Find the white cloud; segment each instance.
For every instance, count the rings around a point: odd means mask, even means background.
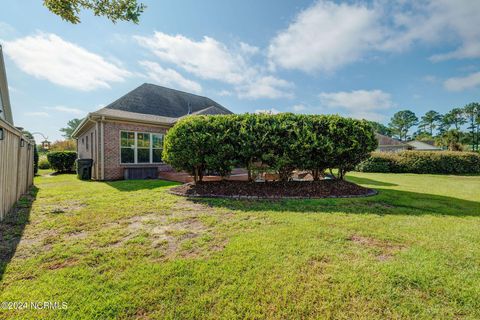
[[[144,67],[147,71],[147,76],[156,83],[165,86],[171,87],[178,88],[196,93],[199,93],[203,90],[200,84],[194,81],[185,78],[181,74],[174,70],[169,68],[164,68],[157,63],[150,61],[139,61],[139,64]]]
[[[73,43],[64,40],[60,37],[54,34],[49,34],[41,33],[36,35],[5,42],[5,51],[9,58],[23,71],[40,79],[45,79],[55,84],[79,90],[87,91],[99,88],[110,88],[110,83],[124,81],[126,77],[131,76],[130,72],[108,61],[101,56],[91,52]]]
[[[322,105],[331,108],[340,108],[350,116],[356,118],[363,118],[377,121],[382,120],[384,116],[380,113],[378,111],[384,110],[393,107],[390,94],[386,93],[381,90],[373,90],[369,91],[365,90],[354,90],[356,91],[344,92],[346,91],[340,92],[322,93],[319,95]]]
[[[86,113],[86,112],[77,108],[68,107],[64,106],[57,106],[53,107],[44,107],[44,109],[54,111],[71,114],[76,115],[82,115]]]
[[[253,55],[259,52],[258,48],[241,42],[235,51],[224,44],[210,37],[204,37],[199,42],[181,35],[172,36],[161,32],[155,32],[152,37],[138,36],[134,37],[139,44],[148,49],[163,62],[171,63],[196,76],[203,79],[220,81],[232,85],[240,98],[254,99],[263,98],[279,98],[293,95],[287,90],[293,86],[286,81],[265,73],[261,67],[253,65],[249,59]]]
[[[478,87],[480,87],[480,72],[476,72],[464,77],[455,77],[447,79],[444,83],[444,86],[447,90],[452,91],[461,91]]]
[[[440,52],[431,56],[430,61],[437,62],[449,59],[480,58],[480,28],[477,27],[480,14],[480,1],[464,0],[429,0],[423,1],[403,0],[398,2],[384,1],[374,1],[369,5],[364,2],[336,3],[329,1],[319,1],[299,14],[291,24],[271,40],[268,50],[268,54],[271,66],[278,66],[288,69],[299,69],[307,72],[320,71],[330,71],[348,64],[364,59],[381,52],[400,52],[408,50],[414,45],[423,44],[431,47],[448,45],[455,47],[451,52]]]
[[[24,115],[32,117],[50,117],[50,115],[46,112],[25,112]]]
[[[318,70],[332,70],[344,65],[361,59],[364,52],[376,44],[382,37],[382,33],[379,27],[378,20],[380,15],[375,10],[363,5],[353,4],[336,4],[332,2],[319,1],[314,5],[300,13],[295,20],[287,29],[282,31],[271,41],[268,51],[268,55],[272,63],[288,69],[298,69],[308,72]]]
[[[292,107],[293,111],[296,112],[300,112],[305,110],[306,108],[306,106],[302,104],[297,104],[293,106]]]
[[[249,55],[253,55],[259,53],[260,49],[258,47],[250,45],[246,43],[242,42],[240,42],[240,49],[242,53]]]
[[[294,86],[290,82],[271,76],[266,76],[258,78],[252,82],[238,87],[237,92],[240,98],[254,99],[267,98],[271,99],[284,98],[290,98],[293,96],[290,89]]]
[[[271,109],[259,109],[255,110],[255,113],[258,114],[276,114],[280,113],[280,111],[274,108],[269,108]]]
[[[394,24],[391,37],[383,43],[382,47],[387,50],[398,51],[407,49],[417,42],[421,42],[431,44],[442,44],[446,43],[454,45],[458,47],[452,51],[435,54],[430,57],[431,61],[436,62],[451,59],[476,58],[480,56],[480,29],[472,26],[477,24],[478,18],[480,14],[480,2],[468,0],[431,0],[423,2],[415,1],[410,1],[398,2],[400,4],[392,14],[392,20]]]
[[[235,84],[245,81],[245,77],[252,72],[247,66],[245,61],[241,55],[232,53],[228,49],[225,45],[209,37],[205,37],[200,41],[195,41],[181,35],[172,36],[161,32],[155,32],[152,37],[134,36],[139,44],[149,49],[159,58],[163,61],[172,63],[197,76],[204,79],[213,79]]]
[[[222,97],[225,96],[231,96],[232,94],[232,92],[228,90],[222,90],[218,92],[217,95],[222,96]]]

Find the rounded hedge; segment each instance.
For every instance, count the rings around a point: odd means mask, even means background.
[[[290,179],[293,171],[298,169],[311,171],[314,178],[318,179],[326,169],[338,169],[338,178],[343,179],[344,175],[362,161],[368,158],[370,154],[378,145],[371,125],[366,121],[336,116],[302,115],[284,113],[279,115],[257,114],[203,116],[192,116],[182,119],[166,133],[163,155],[163,160],[177,170],[183,170],[192,174],[195,181],[201,181],[205,172],[215,172],[222,176],[228,176],[234,167],[244,167],[249,171],[249,179],[252,179],[252,171],[259,167],[278,172],[282,181]]]
[[[70,172],[74,170],[75,161],[77,158],[77,153],[73,151],[54,151],[47,154],[48,163],[49,161],[51,168],[57,172]]]
[[[434,174],[476,174],[480,173],[480,154],[471,152],[435,151],[436,152],[418,151],[406,151],[398,153],[394,153],[378,152],[372,153],[371,157],[360,163],[356,168],[357,171],[368,172],[405,173]]]

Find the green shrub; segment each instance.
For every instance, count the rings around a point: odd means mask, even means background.
[[[51,167],[46,156],[42,156],[39,158],[38,167],[40,169],[50,169]]]
[[[191,173],[195,181],[202,181],[203,171],[217,172],[222,176],[228,176],[234,166],[246,167],[252,180],[252,171],[258,169],[259,162],[265,170],[273,170],[279,173],[281,180],[289,180],[294,169],[310,170],[316,179],[327,168],[337,168],[342,180],[346,172],[353,169],[357,164],[366,159],[378,144],[371,126],[368,122],[337,116],[317,116],[286,113],[278,115],[256,114],[205,116],[193,116],[182,119],[166,134],[163,159],[177,170],[184,170]]]
[[[372,153],[371,157],[359,164],[355,169],[363,172],[382,172],[399,173],[404,172],[408,173],[431,174],[473,174],[480,173],[480,154],[469,152],[462,152],[440,151],[431,152],[421,151],[406,151],[399,153],[388,153],[378,152]]]
[[[39,155],[37,147],[35,143],[33,144],[34,152],[34,174],[35,176],[38,172],[39,166]]]
[[[72,151],[54,151],[47,154],[48,163],[49,161],[51,168],[57,172],[70,172],[74,170],[75,162],[77,158],[77,153]]]

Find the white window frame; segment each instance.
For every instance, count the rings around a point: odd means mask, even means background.
[[[145,132],[125,130],[119,130],[119,146],[120,164],[125,165],[135,165],[158,164],[163,164],[163,161],[159,162],[153,162],[153,149],[159,149],[163,150],[163,146],[160,148],[153,148],[153,134],[162,136],[162,144],[164,137],[164,133],[158,132]],[[121,155],[121,149],[126,147],[122,147],[122,133],[131,133],[134,132],[134,148],[133,146],[134,154],[134,162],[130,163],[126,163],[122,162]],[[149,157],[150,162],[146,162],[138,163],[138,140],[137,138],[138,134],[148,134],[150,138]],[[140,149],[146,149],[145,147]]]

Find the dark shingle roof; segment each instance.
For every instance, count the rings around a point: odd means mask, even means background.
[[[177,118],[209,108],[214,107],[215,114],[231,114],[232,112],[214,101],[208,98],[176,90],[152,84],[145,83],[107,106],[104,108],[165,117]]]
[[[377,133],[375,133],[375,135],[378,141],[379,147],[386,146],[397,146],[401,147],[402,146],[406,146],[405,144],[400,141],[397,140],[387,136]]]

